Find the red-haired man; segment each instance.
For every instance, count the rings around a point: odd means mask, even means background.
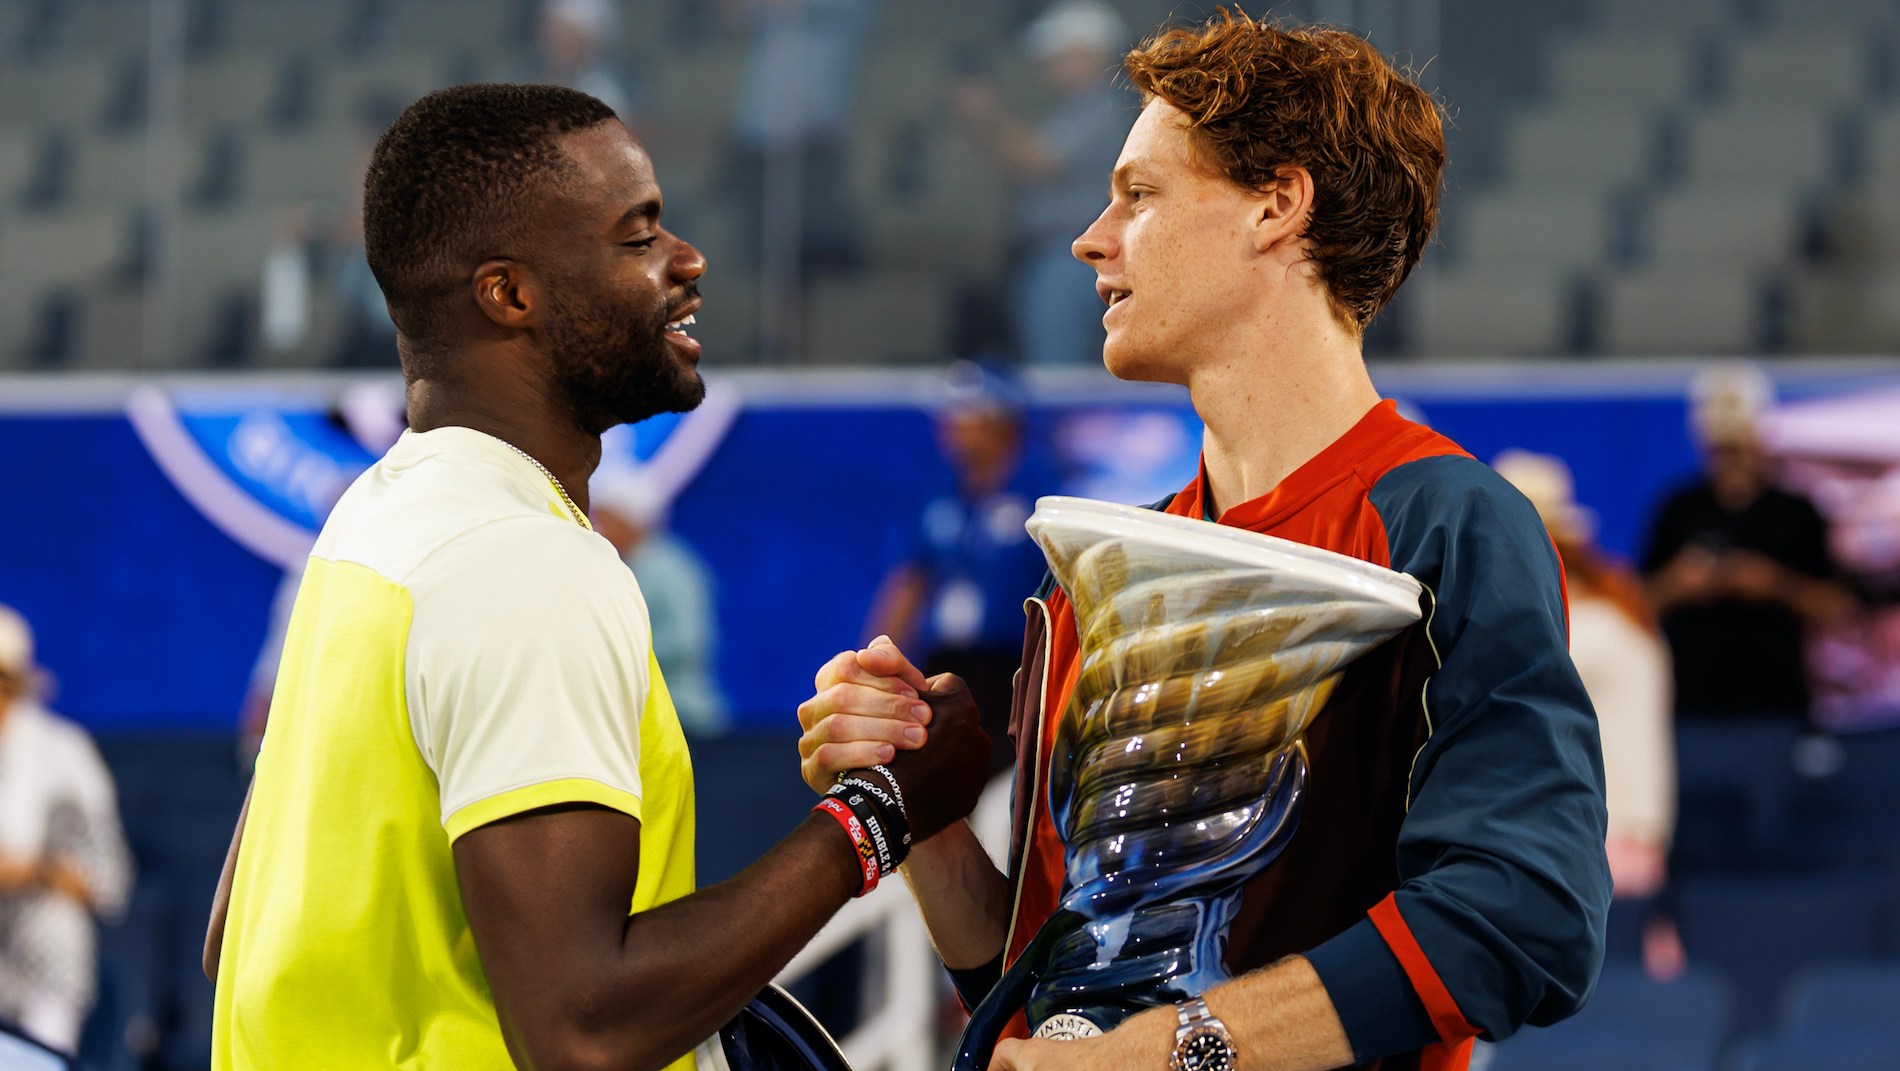
[[[1283,29],[1224,14],[1201,26],[1166,31],[1126,56],[1125,69],[1147,100],[1112,175],[1110,204],[1074,245],[1107,305],[1104,362],[1119,378],[1184,384],[1207,427],[1200,474],[1159,508],[1328,548],[1411,574],[1428,587],[1424,620],[1354,665],[1306,735],[1311,771],[1307,812],[1287,850],[1247,886],[1226,953],[1237,978],[1204,994],[1205,1007],[1158,1007],[1097,1038],[1066,1042],[1004,1039],[992,1066],[1163,1069],[1298,1071],[1340,1067],[1465,1068],[1475,1036],[1497,1037],[1574,1013],[1595,982],[1609,897],[1602,770],[1595,718],[1568,654],[1561,567],[1533,508],[1488,468],[1379,398],[1362,359],[1362,331],[1410,273],[1432,232],[1444,155],[1440,111],[1362,39],[1333,29]],[[1011,874],[999,874],[961,824],[918,846],[906,868],[940,954],[971,1001],[1019,954],[1062,895],[1062,848],[1037,771],[1049,762],[1050,727],[1075,683],[1078,638],[1065,594],[1047,589],[1033,601],[1011,724],[1019,755]],[[887,642],[828,662],[802,711],[804,774],[815,785],[903,746],[922,676]],[[1178,1050],[1177,1028],[1211,1011],[1225,1045]]]

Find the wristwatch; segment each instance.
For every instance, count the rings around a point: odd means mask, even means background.
[[[1237,1053],[1230,1034],[1222,1021],[1211,1013],[1204,999],[1198,997],[1176,1005],[1178,1019],[1175,1046],[1170,1059],[1170,1071],[1234,1071],[1237,1067]]]

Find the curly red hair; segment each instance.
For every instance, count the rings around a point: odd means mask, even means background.
[[[1244,188],[1257,190],[1275,181],[1288,166],[1304,167],[1312,176],[1315,194],[1307,231],[1313,261],[1341,324],[1361,331],[1390,300],[1417,263],[1434,230],[1445,155],[1442,114],[1438,103],[1362,38],[1342,30],[1320,27],[1282,28],[1221,7],[1205,24],[1160,30],[1124,57],[1124,69],[1146,99],[1161,99],[1187,116],[1196,161]]]

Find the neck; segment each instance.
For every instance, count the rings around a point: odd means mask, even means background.
[[[1278,328],[1227,360],[1199,369],[1188,383],[1193,404],[1205,424],[1203,452],[1212,504],[1219,512],[1265,494],[1350,429],[1380,400],[1364,363],[1359,338],[1346,332],[1324,311],[1323,321]]]
[[[409,427],[419,433],[450,426],[470,428],[512,444],[545,467],[560,483],[582,513],[589,512],[588,483],[601,455],[600,435],[580,426],[571,410],[552,391],[546,383],[517,377],[484,377],[484,386],[477,390],[461,379],[417,379],[409,381],[406,392]]]

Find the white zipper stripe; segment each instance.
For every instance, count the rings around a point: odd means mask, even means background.
[[[1421,688],[1420,702],[1427,729],[1427,739],[1414,754],[1408,773],[1407,791],[1405,801],[1405,809],[1408,815],[1413,797],[1413,783],[1419,758],[1435,731],[1435,726],[1429,709],[1428,692],[1431,680],[1437,670],[1442,668],[1442,657],[1431,634],[1431,624],[1435,617],[1436,607],[1436,595],[1431,586],[1419,581],[1428,599],[1428,607],[1424,624],[1425,635],[1434,659],[1434,674],[1428,675]]]
[[[1003,951],[1006,967],[1020,912],[1020,902],[1030,854],[1033,847],[1039,794],[1044,779],[1040,755],[1043,726],[1047,718],[1048,693],[1053,645],[1053,626],[1052,615],[1046,602],[1040,598],[1032,597],[1024,603],[1026,609],[1032,605],[1040,612],[1043,626],[1042,651],[1043,679],[1030,759],[1032,776],[1026,826],[1023,832],[1023,843],[1017,869],[1015,887]]]

